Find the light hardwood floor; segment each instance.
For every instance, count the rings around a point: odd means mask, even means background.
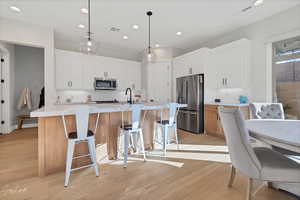
[[[221,149],[225,149],[223,139],[205,135],[195,135],[180,131],[180,135],[182,143],[187,144],[192,144],[193,149],[181,150],[172,150],[169,155],[173,158],[162,158],[153,156],[149,157],[147,162],[138,161],[129,163],[127,170],[117,163],[108,163],[100,165],[100,177],[96,178],[92,168],[75,172],[71,177],[69,188],[63,188],[64,178],[64,173],[58,173],[42,178],[37,177],[37,129],[24,129],[8,135],[0,135],[0,199],[16,199],[29,200],[33,199],[44,200],[64,200],[68,199],[77,200],[99,199],[112,200],[134,200],[138,199],[145,200],[197,200],[201,199],[210,200],[241,200],[245,199],[246,189],[246,178],[239,172],[232,188],[227,188],[227,182],[229,178],[230,166],[227,162],[228,154]],[[255,195],[255,200],[295,200],[296,198],[284,192],[278,191],[257,183],[255,187],[260,188]],[[219,158],[220,162],[211,161]],[[182,165],[173,165],[174,163]],[[220,158],[224,158],[223,162]]]

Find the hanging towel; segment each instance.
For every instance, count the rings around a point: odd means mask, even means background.
[[[45,104],[45,90],[44,86],[41,90],[40,97],[39,105],[38,108],[42,108]]]
[[[21,92],[20,98],[19,100],[18,107],[17,105],[18,110],[22,110],[20,109],[24,106],[28,106],[26,107],[30,110],[32,108],[31,99],[31,93],[29,88],[23,88]]]

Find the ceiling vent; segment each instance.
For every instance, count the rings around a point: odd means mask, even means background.
[[[283,45],[284,48],[292,48],[296,47],[300,48],[300,40],[294,40],[296,41],[285,42]]]
[[[252,7],[253,6],[249,6],[245,8],[240,11],[245,12],[251,9]]]
[[[119,32],[120,30],[121,29],[114,27],[112,27],[111,26],[110,31],[115,32]]]

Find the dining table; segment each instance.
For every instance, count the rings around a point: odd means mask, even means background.
[[[290,120],[268,119],[252,119],[246,121],[246,126],[249,132],[249,135],[257,140],[274,147],[278,147],[285,150],[289,153],[288,157],[299,163],[300,163],[300,120]],[[300,197],[300,183],[271,183],[272,187],[283,190],[287,191],[299,197]]]
[[[286,150],[300,154],[300,120],[279,120],[271,119],[273,120],[267,119],[265,120],[259,119],[246,120],[246,125],[249,131],[250,136],[256,139],[272,146],[278,147]]]

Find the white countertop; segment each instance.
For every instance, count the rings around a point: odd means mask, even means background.
[[[90,108],[90,113],[95,113],[116,112],[127,111],[131,110],[132,105],[128,104],[121,103],[103,104],[98,104],[93,103],[89,104],[82,104],[60,105],[55,105],[41,108],[30,113],[31,117],[48,117],[66,115],[70,115],[75,114],[76,109],[80,107],[87,106]],[[167,104],[163,103],[142,103],[143,107],[142,109],[145,110],[158,110],[166,107]],[[179,104],[178,107],[185,107],[188,105],[184,104]]]
[[[219,103],[213,102],[207,102],[204,104],[211,105],[226,106],[235,106],[240,107],[249,106],[249,103],[229,103],[223,102]]]

